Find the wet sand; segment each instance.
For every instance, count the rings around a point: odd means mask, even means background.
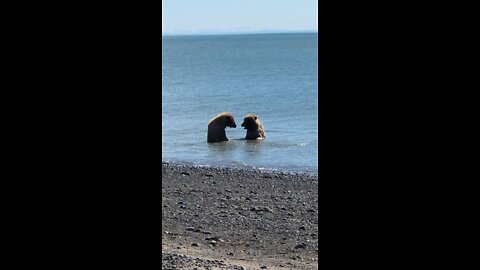
[[[318,176],[312,175],[223,168],[202,168],[185,165],[178,165],[162,163],[162,269],[318,269]]]

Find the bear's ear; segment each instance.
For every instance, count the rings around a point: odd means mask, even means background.
[[[259,118],[256,116],[254,116],[254,120],[257,120]]]

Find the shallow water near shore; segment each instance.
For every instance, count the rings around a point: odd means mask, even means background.
[[[318,133],[317,114],[318,108],[317,45],[317,34],[271,34],[208,36],[174,36],[162,38],[162,160],[179,163],[184,162],[198,165],[227,166],[231,167],[318,173]],[[230,141],[218,143],[206,143],[208,121],[222,111],[228,111],[234,115],[237,128],[226,128],[226,134]],[[244,116],[249,113],[257,114],[265,127],[267,139],[252,141],[243,140],[247,131],[240,126]]]

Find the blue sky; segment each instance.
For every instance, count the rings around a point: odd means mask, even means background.
[[[317,0],[162,0],[162,35],[179,34],[203,34],[236,33],[275,32],[292,32],[317,31]]]

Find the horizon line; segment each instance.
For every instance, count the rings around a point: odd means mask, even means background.
[[[238,35],[259,34],[293,34],[310,33],[314,33],[318,34],[318,30],[299,30],[295,31],[285,30],[286,31],[278,30],[267,30],[263,31],[243,31],[221,32],[208,32],[186,33],[162,33],[162,37],[171,36],[197,36],[218,35]]]

